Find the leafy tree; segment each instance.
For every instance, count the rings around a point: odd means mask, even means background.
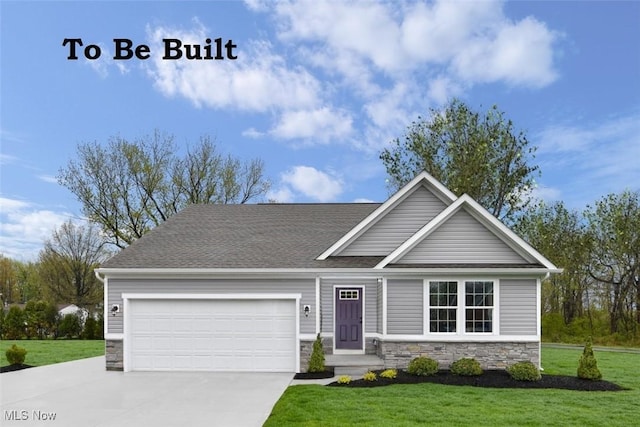
[[[83,212],[92,222],[99,224],[108,241],[121,248],[125,247],[187,205],[193,203],[245,203],[259,198],[268,192],[269,183],[264,177],[264,163],[257,159],[245,162],[230,156],[223,156],[209,137],[202,137],[196,145],[187,149],[185,155],[180,157],[173,137],[157,131],[152,135],[130,141],[120,137],[112,137],[105,146],[95,142],[79,144],[77,151],[78,160],[72,160],[57,174],[58,182],[72,192],[83,205]]]
[[[0,254],[0,291],[1,297],[0,299],[2,303],[6,302],[8,304],[21,301],[18,286],[17,279],[16,262]]]
[[[550,204],[540,202],[527,208],[522,215],[518,216],[514,224],[514,230],[555,264],[563,268],[563,273],[553,275],[543,283],[543,313],[562,313],[565,325],[569,324],[577,317],[582,316],[584,307],[583,303],[587,297],[588,287],[591,281],[586,268],[590,252],[590,241],[581,215],[576,211],[569,211],[561,201]]]
[[[89,315],[86,320],[82,332],[82,339],[93,340],[98,338],[98,323],[95,318],[91,315]]]
[[[60,321],[58,328],[58,335],[64,337],[69,338],[79,337],[82,332],[82,326],[80,318],[75,314],[66,314]]]
[[[31,300],[25,305],[24,314],[25,320],[27,324],[27,337],[37,336],[39,339],[43,339],[48,336],[53,334],[55,327],[58,313],[55,305],[42,300]]]
[[[56,301],[77,304],[80,308],[98,303],[102,298],[102,284],[95,277],[93,269],[108,258],[109,254],[102,239],[98,234],[96,227],[91,224],[83,225],[76,225],[71,221],[67,221],[58,229],[53,232],[51,239],[47,240],[39,255],[40,271],[42,281]]]
[[[516,132],[512,123],[495,105],[485,113],[474,112],[460,100],[453,100],[442,111],[431,109],[429,118],[420,118],[409,126],[403,138],[394,140],[391,147],[383,150],[380,155],[390,178],[390,187],[394,190],[402,186],[423,170],[427,171],[457,195],[468,194],[494,215],[502,219],[508,219],[528,204],[530,191],[534,186],[534,176],[539,167],[528,164],[534,156],[535,148],[531,147],[523,132]]]
[[[4,335],[5,327],[4,323],[5,319],[5,313],[4,308],[0,306],[0,340],[4,339]]]
[[[4,339],[20,339],[24,336],[25,326],[25,322],[23,310],[18,306],[14,306],[16,305],[10,307],[8,312],[5,317],[4,324]]]
[[[587,208],[585,215],[588,222],[588,231],[593,243],[589,265],[589,273],[593,279],[604,285],[601,295],[609,311],[610,333],[622,332],[637,333],[640,325],[640,192],[626,191],[620,194],[610,194],[597,201],[595,205]]]

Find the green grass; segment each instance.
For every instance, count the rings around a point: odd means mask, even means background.
[[[376,426],[412,426],[425,425],[460,426],[469,425],[478,426],[515,425],[536,426],[541,425],[622,426],[637,425],[640,412],[638,405],[640,401],[640,354],[595,351],[603,378],[633,390],[617,392],[591,392],[543,389],[496,389],[440,385],[434,384],[398,385],[373,388],[338,388],[315,385],[298,385],[289,387],[274,408],[265,426],[283,426],[292,425],[315,426],[367,425]],[[543,348],[543,365],[546,374],[576,375],[581,349],[559,349]]]
[[[0,340],[0,366],[4,366],[9,364],[6,358],[5,352],[14,343],[27,350],[25,364],[36,366],[42,366],[91,357],[100,356],[105,354],[105,345],[103,340]]]

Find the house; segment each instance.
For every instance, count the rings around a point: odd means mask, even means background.
[[[422,354],[437,359],[443,368],[461,357],[474,357],[486,368],[500,368],[526,359],[540,365],[540,283],[547,275],[562,271],[466,195],[457,197],[427,173],[421,173],[384,203],[211,205],[190,205],[106,262],[95,272],[104,283],[106,366],[108,370],[305,371],[316,334],[321,334],[326,355],[377,355],[387,367],[405,368],[412,358]]]
[[[80,320],[80,322],[83,326],[89,314],[88,310],[80,307],[74,304],[58,304],[57,308],[58,310],[58,316],[63,319],[67,314],[71,314],[76,315]]]

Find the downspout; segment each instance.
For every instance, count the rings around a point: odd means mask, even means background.
[[[94,272],[95,276],[100,282],[104,284],[104,278],[100,276],[100,273],[96,270],[98,269],[94,269]]]

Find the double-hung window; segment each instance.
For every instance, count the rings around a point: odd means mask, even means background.
[[[492,333],[494,329],[493,321],[494,307],[494,282],[485,280],[474,280],[456,281],[428,281],[429,320],[428,333]]]
[[[493,294],[494,290],[492,281],[465,281],[465,331],[468,333],[485,333],[493,331],[493,309],[494,301]]]
[[[433,333],[450,332],[456,332],[458,297],[458,285],[456,281],[433,281],[429,283],[429,306],[430,304],[429,314],[430,322],[429,331]]]

